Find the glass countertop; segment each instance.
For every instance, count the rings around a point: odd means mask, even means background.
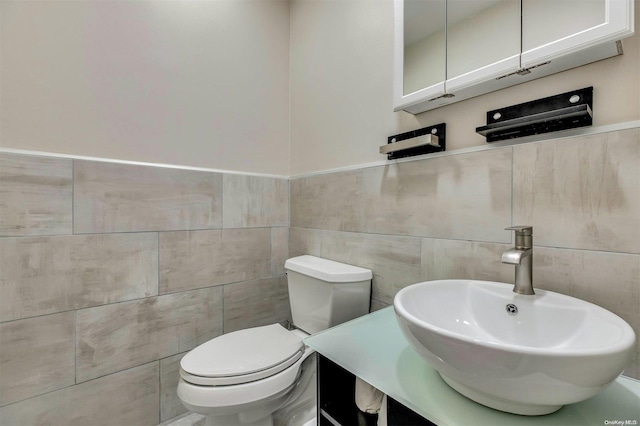
[[[616,425],[625,426],[640,425],[640,381],[621,376],[603,392],[583,402],[567,405],[556,412],[545,416],[528,417],[501,412],[478,404],[458,393],[447,385],[433,368],[415,352],[401,332],[391,306],[306,338],[305,343],[319,353],[439,426],[514,426],[518,425],[555,426],[593,426]]]

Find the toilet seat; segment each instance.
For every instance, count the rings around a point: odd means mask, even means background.
[[[180,368],[180,376],[187,382],[203,386],[226,386],[247,383],[263,379],[274,375],[286,369],[295,363],[302,357],[303,351],[299,351],[293,356],[286,360],[282,363],[261,371],[236,376],[218,377],[208,377],[193,375]]]
[[[182,358],[181,363],[180,375],[186,381],[193,384],[203,386],[222,386],[237,385],[257,381],[278,374],[296,363],[303,355],[305,347],[301,337],[287,330],[278,324],[267,325],[233,332],[215,338],[197,347]]]
[[[182,369],[177,391],[179,398],[188,409],[198,412],[205,410],[215,410],[222,414],[235,411],[240,407],[249,404],[254,404],[261,401],[265,402],[285,393],[294,386],[299,375],[302,363],[311,355],[315,353],[312,349],[307,347],[300,358],[292,365],[276,374],[256,381],[233,385],[221,386],[203,386],[191,383],[182,377]]]

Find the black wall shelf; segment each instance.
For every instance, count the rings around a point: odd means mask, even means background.
[[[387,154],[387,158],[390,160],[444,151],[446,150],[446,123],[441,123],[436,125],[424,127],[419,129],[391,136],[388,137],[388,142],[386,146],[381,147],[381,153],[384,153],[383,150],[391,145],[398,143],[400,147],[403,141],[408,141],[415,138],[422,138],[429,135],[434,136],[433,140],[438,145],[427,144],[405,149],[401,149]]]
[[[592,125],[593,109],[593,87],[586,88],[532,101],[487,112],[487,125],[476,128],[476,132],[486,137],[488,142],[492,142],[509,139],[588,126]]]

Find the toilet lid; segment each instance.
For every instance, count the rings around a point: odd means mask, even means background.
[[[239,383],[233,377],[240,376],[251,377],[260,372],[273,370],[272,374],[283,369],[277,368],[284,363],[289,365],[300,357],[304,349],[304,345],[301,338],[278,324],[265,326],[236,331],[215,338],[197,347],[184,356],[181,361],[182,370],[190,376],[197,376],[205,378],[229,378],[221,382],[230,383]]]

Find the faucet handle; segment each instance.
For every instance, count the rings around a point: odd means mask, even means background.
[[[505,230],[511,230],[515,231],[517,236],[531,236],[532,234],[533,227],[531,226],[526,225],[524,226],[513,226],[505,228]]]
[[[533,249],[533,241],[532,234],[533,226],[512,226],[504,229],[507,230],[511,230],[515,231],[515,244],[516,248],[521,250],[526,249]]]

